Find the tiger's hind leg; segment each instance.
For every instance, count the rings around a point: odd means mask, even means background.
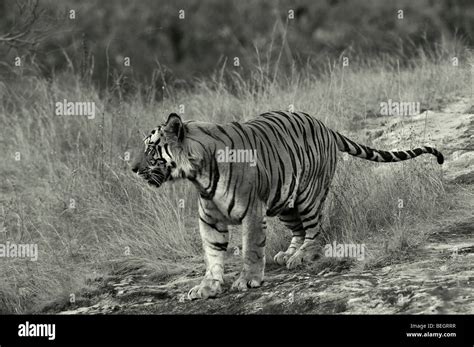
[[[283,211],[278,217],[284,224],[288,228],[292,231],[292,239],[290,244],[287,250],[278,252],[274,257],[274,261],[279,265],[285,266],[287,262],[290,257],[302,246],[305,238],[305,232],[300,217],[299,213],[297,208],[288,208]]]
[[[303,243],[299,249],[287,260],[286,264],[288,269],[292,269],[304,263],[309,263],[317,258],[321,249],[321,245],[318,237],[321,232],[321,222],[323,207],[329,190],[329,186],[326,186],[311,203],[298,205],[298,209],[305,233],[305,237]]]

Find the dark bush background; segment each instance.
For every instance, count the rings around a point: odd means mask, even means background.
[[[102,89],[125,77],[135,81],[150,82],[153,77],[157,83],[192,83],[194,77],[207,75],[223,65],[232,66],[234,57],[239,57],[240,63],[239,72],[244,74],[248,66],[279,59],[281,66],[288,68],[293,64],[298,68],[307,64],[325,65],[327,57],[336,58],[344,54],[353,58],[387,54],[400,57],[402,63],[409,60],[421,48],[436,48],[437,44],[454,42],[472,46],[474,38],[474,2],[470,0],[443,0],[391,1],[365,0],[354,1],[342,0],[248,0],[244,1],[232,0],[181,0],[101,1],[97,0],[81,1],[68,0],[62,1],[40,0],[37,11],[43,11],[26,37],[31,39],[31,43],[0,45],[0,59],[10,65],[16,55],[34,61],[46,76],[70,67],[87,75]],[[19,4],[29,4],[24,1],[0,0],[0,36],[28,19],[28,15],[19,11]],[[76,10],[76,20],[67,19],[69,9]],[[123,59],[127,55],[131,60],[131,67],[123,67]],[[404,10],[404,20],[399,20],[396,14],[399,9]],[[185,20],[178,19],[180,9],[185,10]],[[294,10],[294,19],[288,19],[289,10]],[[159,78],[152,73],[157,67],[161,73]]]

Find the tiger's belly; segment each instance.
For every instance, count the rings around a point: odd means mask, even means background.
[[[256,179],[249,170],[248,175],[243,175],[236,179],[233,177],[230,183],[228,178],[221,176],[214,195],[212,201],[216,208],[220,213],[220,219],[230,224],[240,224],[242,220],[250,210],[255,209],[258,203],[263,207],[264,213],[276,209],[276,214],[296,201],[299,186],[300,174],[290,174],[291,179],[281,181],[280,184],[275,181],[271,181],[263,182]]]

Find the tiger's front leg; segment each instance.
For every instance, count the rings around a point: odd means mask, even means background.
[[[242,291],[245,291],[250,288],[262,286],[261,285],[263,281],[265,262],[266,227],[266,226],[263,214],[263,207],[261,205],[254,209],[250,208],[248,213],[242,222],[242,241],[243,268],[241,274],[233,284],[231,289]]]
[[[192,288],[188,294],[188,299],[205,299],[215,297],[222,292],[222,285],[224,281],[224,257],[227,250],[228,242],[228,231],[227,224],[217,221],[211,218],[212,213],[216,213],[211,206],[204,207],[205,201],[200,201],[200,206],[199,210],[200,218],[199,225],[205,257],[206,269],[206,273],[200,284]]]

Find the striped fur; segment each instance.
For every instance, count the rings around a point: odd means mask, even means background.
[[[356,143],[323,125],[320,121],[304,113],[270,112],[244,123],[233,122],[224,125],[193,121],[183,122],[177,114],[171,114],[165,124],[154,129],[145,140],[145,149],[134,165],[133,170],[150,183],[158,187],[164,182],[179,178],[189,179],[199,191],[199,223],[207,267],[206,274],[201,284],[191,289],[188,295],[190,299],[213,297],[221,292],[224,270],[224,257],[228,244],[228,225],[242,224],[242,235],[243,270],[232,287],[239,290],[260,286],[263,279],[265,260],[264,250],[266,239],[265,216],[277,216],[292,231],[293,237],[288,249],[275,255],[274,262],[293,268],[314,258],[320,247],[317,240],[323,207],[335,169],[338,150],[357,157],[378,162],[393,162],[411,159],[425,153],[436,155],[439,164],[443,163],[443,155],[432,147],[421,147],[406,151],[387,152],[374,149]],[[244,155],[240,158],[253,158],[253,162],[237,160],[235,156],[222,156],[233,151]]]

